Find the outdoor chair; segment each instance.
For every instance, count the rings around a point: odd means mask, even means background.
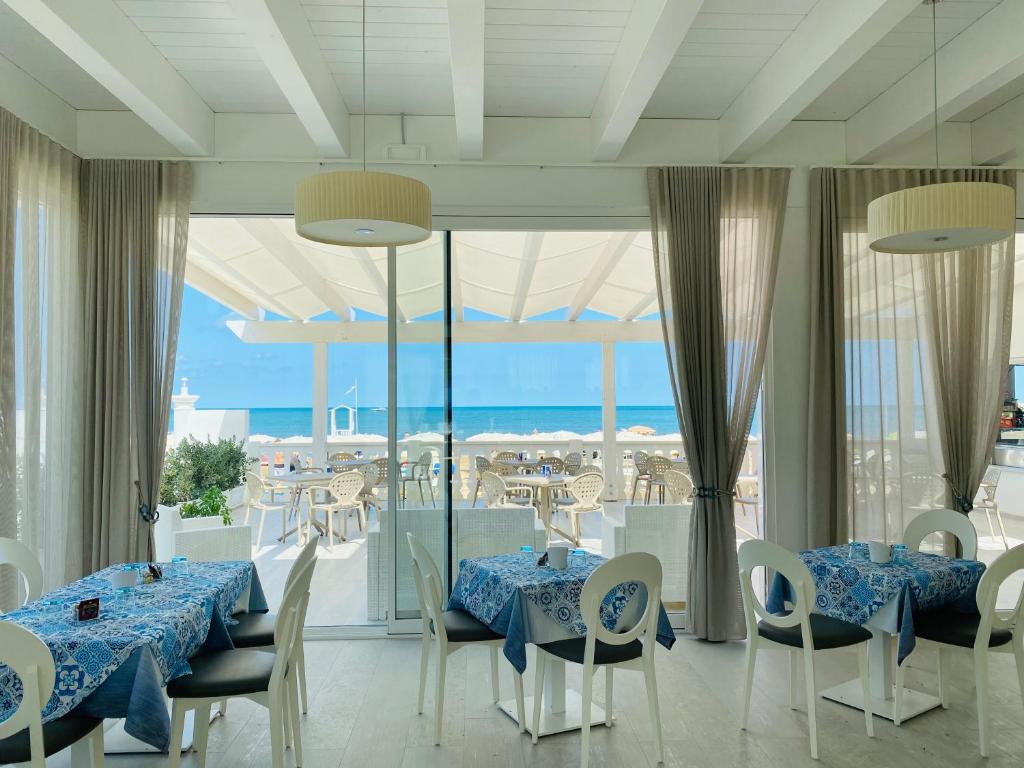
[[[272,492],[263,479],[257,474],[253,472],[246,472],[245,476],[248,495],[244,525],[249,525],[250,517],[253,510],[259,511],[259,520],[255,544],[258,549],[262,543],[262,538],[266,516],[268,512],[280,512],[281,520],[282,540],[285,535],[287,511],[293,504],[276,503],[263,501],[263,495]]]
[[[519,459],[519,454],[513,451],[501,451],[494,456],[493,461],[514,461]]]
[[[566,475],[573,476],[578,475],[583,462],[582,454],[576,450],[567,454],[564,458],[564,470]]]
[[[570,517],[572,541],[576,546],[580,546],[581,532],[579,516],[586,513],[599,511],[603,513],[601,498],[604,488],[604,476],[597,472],[588,472],[577,476],[566,483],[566,497],[553,499],[555,508],[566,513]]]
[[[1003,471],[993,466],[987,470],[980,485],[979,492],[979,498],[974,499],[974,510],[983,510],[985,513],[991,538],[995,540],[995,530],[992,523],[992,517],[994,513],[1004,547],[1008,551],[1010,547],[1000,509],[996,497],[999,482]]]
[[[647,453],[643,451],[637,451],[633,452],[634,471],[632,492],[630,501],[635,502],[636,497],[641,481],[648,485],[651,478],[648,468],[648,461],[649,457]]]
[[[354,470],[335,475],[327,486],[314,486],[309,489],[311,493],[315,490],[323,493],[324,501],[310,504],[308,521],[306,525],[307,540],[312,533],[310,529],[317,519],[317,512],[325,512],[325,526],[327,530],[328,549],[333,551],[334,542],[333,519],[336,514],[342,514],[342,541],[347,541],[347,521],[350,514],[355,512],[360,532],[366,529],[365,511],[362,502],[358,497],[364,486],[364,476]]]
[[[23,582],[24,598],[20,605],[36,600],[41,596],[43,587],[43,574],[42,567],[36,555],[23,543],[14,539],[6,538],[0,538],[0,565],[7,565],[15,568],[21,578],[18,583]]]
[[[483,472],[493,471],[491,463],[487,458],[478,454],[475,458],[475,466],[477,474],[472,499],[472,506],[476,505],[481,487],[482,478]]]
[[[760,504],[758,482],[756,477],[745,477],[737,480],[735,487],[734,506],[739,506],[745,516],[748,511],[752,513],[755,529],[753,538],[760,538]]]
[[[497,507],[509,504],[521,506],[532,504],[531,488],[523,486],[508,485],[502,476],[494,472],[489,471],[482,474],[481,479],[484,495],[488,507]]]
[[[653,488],[657,488],[658,499],[658,503],[665,503],[665,492],[667,487],[665,477],[665,473],[673,468],[672,462],[666,457],[659,455],[649,456],[647,464],[648,476],[645,501],[649,503],[651,494]]]
[[[670,469],[665,472],[664,478],[671,500],[678,504],[690,503],[693,495],[694,486],[691,478],[682,471],[674,469]]]
[[[401,478],[402,499],[407,501],[407,483],[416,483],[419,491],[421,504],[425,502],[425,493],[424,488],[429,489],[431,500],[431,507],[436,506],[432,477],[433,461],[433,453],[429,450],[424,450],[415,463],[410,466],[408,475]]]

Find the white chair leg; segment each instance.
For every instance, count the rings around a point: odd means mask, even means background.
[[[291,674],[287,683],[289,704],[287,715],[291,725],[291,730],[293,741],[293,746],[295,763],[297,768],[301,768],[303,759],[300,726],[298,682],[294,674]]]
[[[219,716],[226,717],[228,705],[228,700],[224,699],[219,703],[218,710]]]
[[[195,709],[194,728],[194,736],[193,749],[196,754],[197,762],[199,768],[205,768],[206,762],[209,728],[211,716],[211,704],[208,702],[202,704],[198,704]]]
[[[655,735],[657,763],[661,765],[664,761],[664,750],[659,698],[658,694],[654,656],[652,652],[649,658],[644,661],[644,668],[652,731]]]
[[[1022,701],[1024,701],[1024,629],[1018,628],[1015,634],[1015,639],[1014,652],[1015,662]]]
[[[581,705],[581,768],[587,768],[589,761],[592,702],[593,688],[593,679],[594,669],[584,664],[583,673],[582,700]]]
[[[611,666],[605,666],[605,673],[606,678],[605,687],[605,712],[606,716],[605,723],[606,727],[612,727],[613,723],[613,687],[614,681],[613,674],[614,668]]]
[[[893,717],[894,725],[898,726],[901,725],[903,707],[905,671],[903,665],[899,663],[898,654],[898,643],[893,650],[895,673],[895,691]]]
[[[183,734],[186,708],[180,699],[174,699],[172,702],[172,710],[170,730],[169,761],[170,768],[180,768],[181,758],[181,749]]]
[[[305,670],[304,648],[304,644],[300,638],[297,649],[296,674],[298,687],[300,692],[301,714],[308,714],[308,694]],[[302,628],[299,628],[300,633]]]
[[[443,719],[443,710],[445,686],[446,662],[446,654],[442,653],[439,644],[438,651],[439,649],[436,674],[435,715],[435,745],[441,745]]]
[[[431,642],[429,632],[425,630],[422,637],[421,646],[420,679],[418,697],[417,710],[417,714],[422,715],[424,707],[425,690],[427,681],[427,671],[429,663],[430,648]]]
[[[536,656],[536,669],[534,691],[534,703],[532,737],[532,743],[537,745],[540,726],[542,699],[544,682],[545,668],[545,654],[538,648]]]
[[[269,699],[269,711],[271,746],[272,768],[284,768],[285,746],[285,724],[286,692],[282,690],[270,692]]]
[[[793,650],[788,653],[789,661],[789,709],[796,709],[797,691],[798,651]]]
[[[976,681],[977,703],[979,726],[979,749],[982,757],[988,757],[991,737],[991,721],[989,715],[989,689],[988,656],[987,648],[974,653],[974,661]]]
[[[498,703],[500,698],[499,679],[498,652],[498,647],[495,645],[490,645],[491,678],[493,703]]]
[[[873,719],[873,709],[870,688],[869,657],[869,645],[866,641],[858,647],[858,662],[864,708],[866,731],[869,738],[874,738]],[[900,715],[902,704],[900,690],[902,683],[902,673],[898,664],[897,667],[898,673],[897,692],[898,700],[896,706],[896,718]]]
[[[89,736],[90,756],[90,764],[91,768],[104,768],[104,732],[102,724],[94,729]]]
[[[816,721],[816,694],[814,670],[814,656],[812,647],[803,649],[808,720],[811,757],[818,760],[818,747]]]
[[[741,724],[741,729],[746,730],[748,726],[753,683],[756,663],[757,647],[756,637],[748,638],[746,658],[746,671],[744,695],[744,706]],[[793,673],[793,664],[790,660],[790,677],[792,682]],[[790,688],[791,699],[790,704],[792,709],[792,700],[793,686],[791,681]]]
[[[517,716],[520,733],[524,733],[526,728],[525,702],[522,675],[514,669],[513,674],[517,712]]]
[[[993,501],[993,511],[1000,530],[1001,537],[1004,544],[1004,548],[1007,552],[1010,549],[1003,520],[998,505]]]
[[[947,651],[941,645],[938,649],[937,670],[937,679],[940,704],[943,709],[948,709],[948,690]]]

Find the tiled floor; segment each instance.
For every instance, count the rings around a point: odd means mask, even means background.
[[[819,698],[818,707],[821,760],[817,764],[809,758],[804,709],[788,710],[785,656],[779,653],[762,652],[748,732],[740,732],[744,643],[708,644],[683,636],[670,652],[658,647],[658,671],[666,747],[666,765],[694,768],[835,766],[839,767],[892,766],[902,768],[1011,768],[1024,764],[1024,707],[1010,656],[992,655],[993,751],[987,762],[978,755],[973,683],[969,658],[955,659],[951,709],[930,712],[897,728],[887,721],[875,719],[876,739],[864,735],[862,713]],[[578,733],[543,738],[537,746],[491,704],[487,653],[484,649],[469,648],[449,658],[443,745],[432,745],[432,685],[428,685],[426,715],[415,715],[419,644],[415,641],[397,639],[308,642],[307,647],[311,703],[302,728],[306,768],[364,767],[383,768],[577,766],[580,740]],[[615,678],[615,727],[593,729],[591,766],[654,766],[654,752],[641,674],[620,671]],[[212,768],[261,768],[269,765],[266,710],[243,700],[231,700],[228,715],[211,726],[208,766]],[[820,687],[854,676],[856,664],[850,652],[821,652],[816,659]],[[934,692],[934,653],[921,651],[908,677],[911,684]],[[166,757],[109,756],[107,764],[115,768],[165,766]],[[502,663],[502,697],[512,695],[511,667]],[[569,665],[569,685],[580,685],[580,669]],[[603,700],[603,674],[595,680],[596,699]],[[532,674],[525,675],[528,696],[532,687]],[[182,765],[198,765],[193,754]],[[67,766],[59,756],[51,765]]]

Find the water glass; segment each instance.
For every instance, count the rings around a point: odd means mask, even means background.
[[[177,576],[187,576],[189,573],[189,562],[187,557],[179,555],[177,556],[173,556],[171,562],[173,574]]]
[[[586,554],[586,550],[579,548],[571,550],[569,561],[570,561],[570,566],[581,567],[585,564]]]
[[[41,604],[43,612],[47,617],[56,619],[61,617],[64,603],[59,599],[51,599],[42,600]]]
[[[868,547],[866,542],[857,542],[855,541],[850,543],[849,548],[849,559],[856,561],[865,561],[870,559],[869,554]]]
[[[528,560],[533,561],[534,557],[534,551],[532,546],[528,545],[521,546],[519,551],[521,556]]]
[[[909,548],[904,544],[895,544],[892,548],[892,562],[901,565],[910,565]]]
[[[135,601],[135,590],[131,587],[121,587],[115,590],[115,600],[117,604],[123,608],[133,608]]]

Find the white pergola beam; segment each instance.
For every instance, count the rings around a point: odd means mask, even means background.
[[[286,236],[276,225],[273,220],[266,218],[241,218],[236,221],[287,271],[291,274],[320,301],[343,321],[353,320],[353,310],[336,286],[325,278],[299,247]]]
[[[987,13],[938,51],[938,116],[941,123],[1024,75],[1024,48],[1020,44],[1020,30],[1024,29],[1024,1],[1007,0]],[[847,121],[847,160],[852,163],[869,163],[933,129],[933,61],[930,57]]]
[[[214,154],[214,114],[185,80],[112,0],[2,0],[186,157]]]
[[[649,313],[647,310],[657,300],[657,291],[654,289],[643,295],[631,309],[624,315],[623,320],[630,321],[636,320],[636,318]]]
[[[453,324],[452,332],[455,343],[540,343],[623,342],[660,341],[662,337],[661,323],[657,321],[622,322],[614,321],[509,323],[496,321],[472,321]],[[238,338],[247,343],[387,343],[387,323],[366,321],[349,322],[305,322],[228,320],[227,325]],[[437,343],[442,331],[442,323],[431,321],[405,323],[401,330],[401,343]]]
[[[349,115],[343,99],[300,4],[294,0],[230,0],[231,5],[265,64],[320,153],[327,158],[348,157],[349,141]]]
[[[205,271],[215,275],[219,272],[240,293],[247,295],[261,307],[289,319],[299,321],[303,319],[300,315],[282,304],[264,288],[251,279],[244,273],[218,257],[214,251],[203,243],[192,232],[189,239],[187,259]]]
[[[455,113],[456,134],[460,159],[465,160],[483,160],[484,108],[484,77],[485,15],[484,0],[448,0],[447,5],[451,66]]]
[[[821,0],[812,9],[721,117],[719,138],[721,157],[725,162],[743,162],[775,136],[886,35],[921,4],[919,0]]]
[[[188,285],[246,318],[250,320],[263,320],[263,312],[259,305],[218,278],[198,265],[194,260],[188,260],[185,266],[185,281]]]
[[[618,157],[691,26],[702,4],[702,0],[645,0],[635,3],[590,117],[592,156],[595,161],[613,161]]]
[[[526,235],[514,292],[512,306],[510,312],[510,321],[517,322],[522,320],[526,301],[529,295],[534,273],[545,235],[543,232],[531,232]]]
[[[358,261],[366,276],[373,286],[379,297],[384,303],[386,307],[388,303],[388,287],[385,279],[375,265],[368,249],[361,247],[352,247],[351,251]],[[396,310],[399,321],[403,322],[407,319],[400,307],[396,305]]]
[[[635,240],[638,233],[634,232],[626,232],[612,235],[601,255],[588,274],[570,303],[567,320],[575,321],[607,280],[613,270]]]

